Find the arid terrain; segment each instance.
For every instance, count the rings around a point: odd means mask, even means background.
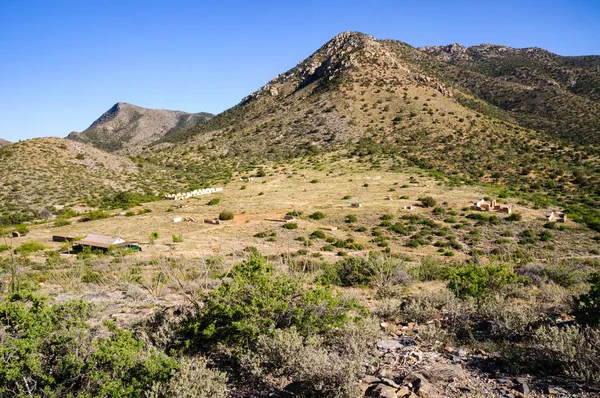
[[[598,57],[561,57],[542,50],[483,45],[468,48],[458,45],[420,48],[355,32],[343,32],[293,68],[219,115],[150,110],[119,102],[83,132],[61,138],[41,138],[0,146],[3,171],[0,187],[0,295],[0,396],[39,397],[518,397],[556,396],[591,397],[600,395],[600,211],[598,131]],[[77,243],[89,234],[106,235],[111,243],[83,246]],[[223,188],[218,192],[194,196],[202,188]],[[553,115],[543,116],[546,103]]]

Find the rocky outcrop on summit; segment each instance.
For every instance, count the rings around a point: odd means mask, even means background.
[[[242,103],[258,98],[262,95],[279,96],[285,96],[322,78],[327,82],[331,82],[340,77],[346,72],[360,67],[360,58],[367,58],[376,59],[384,67],[398,67],[398,63],[379,41],[371,36],[357,32],[343,32],[334,37],[309,57],[290,70],[277,76],[261,89],[243,99]]]
[[[139,153],[144,147],[162,138],[179,130],[193,125],[214,116],[208,113],[198,113],[192,114],[180,111],[148,109],[125,103],[117,103],[94,122],[91,126],[81,133],[73,132],[66,137],[71,140],[85,143],[110,152],[117,152],[131,154]]]

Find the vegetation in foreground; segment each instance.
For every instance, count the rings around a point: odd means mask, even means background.
[[[380,358],[373,343],[387,335],[417,337],[432,349],[447,350],[449,346],[486,354],[483,362],[497,366],[504,374],[516,376],[526,372],[537,377],[574,380],[586,386],[600,385],[598,362],[600,337],[600,264],[589,260],[573,264],[517,265],[495,261],[481,263],[443,262],[430,258],[411,264],[398,257],[375,252],[363,257],[345,257],[334,263],[312,260],[310,266],[292,259],[282,262],[262,257],[251,247],[247,259],[228,269],[214,262],[205,263],[211,277],[198,273],[198,266],[167,259],[141,264],[132,258],[90,257],[61,265],[61,261],[50,257],[45,266],[32,264],[24,255],[16,259],[18,271],[3,259],[3,273],[13,275],[0,302],[0,322],[4,330],[0,353],[4,365],[0,370],[0,394],[12,396],[145,397],[225,397],[234,390],[270,392],[291,385],[300,396],[349,397],[360,393],[360,380],[368,374],[375,376]],[[160,283],[186,296],[189,303],[185,310],[157,312],[152,316],[122,327],[108,321],[100,322],[100,308],[79,299],[56,303],[34,291],[41,275],[62,280],[65,290],[118,283],[128,290],[138,286],[160,295]],[[363,290],[376,304],[369,312],[358,298],[348,296],[347,288]],[[63,271],[79,269],[82,273],[65,275]],[[120,274],[120,279],[110,282],[110,278]]]

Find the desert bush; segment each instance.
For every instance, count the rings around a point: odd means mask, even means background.
[[[439,261],[431,257],[426,257],[421,260],[419,265],[413,267],[408,270],[409,275],[414,279],[420,281],[426,281],[443,280],[448,279],[450,273],[449,269],[446,265],[438,263]]]
[[[311,338],[306,339],[303,335],[294,329],[288,330],[276,330],[270,335],[263,335],[258,338],[254,347],[241,361],[243,368],[253,376],[258,378],[277,377],[293,383],[299,383],[301,391],[297,392],[302,396],[337,397],[359,396],[360,390],[358,382],[362,364],[353,358],[347,358],[334,352],[330,352],[315,339]]]
[[[324,218],[325,218],[325,214],[321,212],[315,212],[309,215],[310,220],[311,219],[316,220],[320,220]]]
[[[28,293],[10,296],[0,304],[0,325],[3,330],[3,340],[0,346],[0,356],[3,365],[0,369],[0,396],[17,396],[54,397],[73,396],[86,397],[97,396],[142,397],[153,383],[170,380],[171,371],[177,368],[176,360],[154,350],[147,350],[140,341],[133,338],[132,334],[109,323],[102,329],[90,328],[87,323],[93,309],[83,301],[69,301],[63,304],[50,306],[43,297]]]
[[[272,330],[295,326],[299,332],[306,335],[312,333],[324,333],[332,328],[342,326],[348,319],[348,311],[359,308],[354,301],[345,299],[326,287],[317,287],[310,289],[303,287],[300,281],[284,275],[276,275],[273,266],[267,263],[265,259],[254,253],[248,260],[234,266],[230,274],[231,279],[225,280],[220,286],[203,297],[203,306],[195,317],[184,326],[183,331],[189,345],[217,342],[226,342],[240,344],[247,344],[255,340],[261,334]]]
[[[154,244],[157,239],[158,239],[160,235],[159,235],[158,231],[152,231],[149,236],[150,243]]]
[[[54,227],[57,227],[71,225],[71,223],[68,219],[62,218],[58,218],[53,222]]]
[[[171,370],[171,379],[167,382],[155,382],[152,386],[151,390],[146,394],[147,398],[161,398],[165,397],[174,398],[224,398],[228,396],[227,379],[226,373],[211,369],[207,366],[208,362],[204,357],[182,357],[178,362],[178,369]]]
[[[566,376],[594,384],[600,384],[600,364],[598,360],[600,356],[600,330],[588,327],[581,328],[576,326],[568,326],[560,329],[552,326],[546,326],[538,329],[533,336],[533,346],[530,352],[534,360],[530,364],[534,369],[555,370],[562,372]]]
[[[335,267],[335,271],[337,274],[339,281],[339,285],[344,286],[349,286],[366,285],[370,283],[374,273],[372,266],[373,264],[363,257],[348,257],[338,262]]]
[[[492,322],[493,327],[486,331],[486,338],[491,339],[499,339],[516,341],[529,335],[535,325],[540,321],[544,314],[538,311],[536,307],[528,304],[527,302],[521,302],[511,299],[500,293],[491,295],[481,302],[477,311],[477,318],[488,322]]]
[[[402,317],[407,321],[423,323],[433,319],[447,303],[449,297],[451,297],[451,293],[445,289],[441,289],[427,292],[419,293],[411,297],[401,312]]]
[[[491,292],[496,291],[511,283],[517,282],[520,279],[511,266],[507,264],[491,265],[483,266],[470,263],[457,267],[453,268],[449,278],[448,288],[459,298],[464,298],[469,296],[480,300]]]
[[[324,239],[327,237],[325,233],[323,231],[319,230],[315,230],[310,234],[310,238],[313,239]]]
[[[435,207],[437,203],[437,202],[433,197],[429,196],[427,197],[422,197],[418,199],[421,202],[422,206],[427,208],[430,207]]]
[[[507,218],[508,221],[520,221],[522,220],[522,216],[520,213],[512,212]]]
[[[184,239],[182,235],[172,235],[172,239],[173,243],[179,243],[184,242]]]
[[[575,302],[575,315],[578,322],[582,324],[597,326],[600,326],[600,273],[596,272],[589,276],[590,289],[588,293],[580,295]]]
[[[82,222],[87,222],[111,217],[111,214],[105,212],[101,210],[93,210],[83,214],[80,220]]]
[[[207,205],[212,206],[217,205],[221,202],[221,198],[215,197],[216,198],[212,198],[207,204]]]
[[[21,244],[18,248],[14,249],[14,252],[26,255],[28,255],[34,252],[39,251],[46,249],[46,246],[36,241],[28,241],[30,242],[25,242]]]
[[[228,210],[223,210],[219,215],[219,220],[223,220],[223,221],[227,220],[231,220],[234,218],[234,214],[233,212]]]
[[[289,223],[284,223],[282,226],[283,228],[293,230],[291,229],[296,229],[298,228],[298,224],[293,222],[287,222]]]
[[[13,230],[17,232],[22,235],[25,235],[29,233],[29,229],[27,225],[23,224],[18,224],[13,227]]]
[[[549,280],[563,287],[568,288],[584,282],[586,281],[588,273],[576,265],[565,262],[557,262],[538,268],[537,273],[539,277]]]
[[[358,221],[358,218],[354,215],[347,215],[345,219],[345,222],[348,223],[353,223]]]
[[[109,197],[104,197],[101,202],[101,207],[107,209],[115,209],[119,208],[124,210],[140,205],[140,204],[155,201],[162,199],[160,196],[148,194],[142,194],[134,192],[128,191],[123,191],[113,195]]]

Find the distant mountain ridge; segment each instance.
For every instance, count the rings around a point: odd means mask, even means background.
[[[457,44],[444,46],[432,46],[418,48],[422,52],[430,55],[438,62],[426,61],[440,76],[483,100],[508,112],[522,125],[549,133],[578,144],[588,145],[593,144],[600,145],[600,62],[600,56],[561,56],[537,47],[519,49],[500,45],[486,44],[468,47]]]
[[[11,142],[0,138],[0,147],[6,146],[11,144]]]
[[[194,125],[213,116],[209,113],[189,113],[180,111],[149,109],[126,103],[119,102],[102,115],[81,133],[73,132],[68,135],[67,139],[85,143],[110,152],[117,152],[125,154],[132,154],[139,153],[144,147],[177,131]]]

